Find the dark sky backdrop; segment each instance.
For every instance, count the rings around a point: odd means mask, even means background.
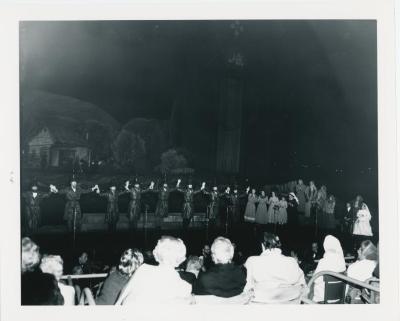
[[[21,88],[39,89],[79,98],[96,104],[109,113],[123,125],[132,117],[169,118],[173,106],[178,106],[182,122],[180,143],[186,146],[195,146],[198,163],[216,163],[208,157],[215,148],[215,115],[220,99],[220,80],[227,75],[223,65],[233,48],[238,48],[245,58],[245,66],[242,74],[244,86],[243,97],[244,118],[243,127],[242,169],[246,174],[264,167],[270,171],[276,163],[283,169],[292,164],[321,164],[328,168],[343,168],[353,171],[377,167],[377,120],[376,21],[241,21],[243,29],[239,37],[234,37],[230,21],[110,21],[106,22],[29,22],[21,23]]]

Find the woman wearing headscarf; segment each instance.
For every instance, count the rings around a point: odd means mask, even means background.
[[[328,271],[340,273],[345,272],[346,268],[345,261],[342,248],[339,240],[331,235],[326,235],[323,245],[325,252],[323,258],[319,261],[316,269],[313,274],[323,271]],[[322,276],[315,280],[314,287],[313,301],[318,302],[324,301],[325,283]]]

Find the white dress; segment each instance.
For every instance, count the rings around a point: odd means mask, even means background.
[[[357,213],[357,219],[355,222],[353,232],[354,235],[371,236],[373,235],[370,223],[371,217],[371,215],[368,209],[360,209]]]

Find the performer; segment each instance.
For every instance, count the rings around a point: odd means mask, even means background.
[[[179,188],[180,182],[181,184],[181,179],[178,179],[176,187],[176,190],[182,193],[183,193],[184,200],[182,209],[183,229],[187,229],[189,226],[193,216],[193,196],[201,192],[205,187],[205,183],[203,182],[200,189],[195,191],[193,189],[193,185],[190,183],[188,184],[186,189],[184,190]]]
[[[306,196],[305,195],[306,185],[304,184],[302,179],[299,179],[298,183],[295,188],[295,193],[298,200],[298,209],[297,207],[298,212],[302,213],[306,212],[305,211]]]
[[[139,221],[141,214],[141,200],[142,194],[147,192],[152,188],[154,183],[151,183],[148,189],[142,190],[141,191],[140,184],[136,181],[133,188],[129,188],[130,182],[129,180],[125,182],[125,191],[130,193],[130,201],[128,207],[128,217],[129,221],[130,229],[135,230],[137,227],[137,222]]]
[[[117,192],[116,189],[116,184],[112,183],[110,187],[108,192],[101,193],[99,188],[96,189],[97,194],[101,197],[105,197],[107,200],[107,208],[105,216],[105,221],[108,225],[108,228],[109,232],[115,232],[116,230],[117,223],[119,219],[119,205],[118,207],[119,196],[127,192]]]
[[[257,200],[258,203],[255,216],[255,222],[258,224],[264,225],[268,223],[267,219],[268,217],[268,209],[267,205],[268,201],[268,197],[265,192],[266,191],[262,190],[260,195]]]
[[[288,216],[287,212],[288,204],[285,197],[283,196],[282,195],[281,199],[278,204],[279,208],[278,213],[278,219],[277,223],[281,225],[287,224]]]
[[[161,227],[163,218],[167,217],[168,215],[168,204],[170,191],[166,182],[163,185],[161,189],[155,190],[154,187],[154,182],[151,182],[151,185],[150,190],[154,192],[158,193],[158,199],[155,212],[155,227],[158,229],[162,228]]]
[[[353,230],[353,216],[351,203],[347,202],[349,203],[346,203],[346,208],[344,212],[342,224],[342,232],[346,232],[352,234]]]
[[[363,202],[363,198],[361,195],[357,195],[355,199],[352,201],[351,202],[352,212],[352,216],[353,226],[357,218],[357,214],[360,209],[361,209]]]
[[[292,191],[290,194],[289,192],[288,203],[288,224],[291,226],[297,226],[298,222],[298,209],[299,201],[295,194]]]
[[[371,217],[372,219],[368,206],[364,203],[362,203],[361,208],[357,213],[357,218],[354,224],[353,234],[355,237],[354,236],[355,242],[355,248],[358,249],[359,247],[359,243],[363,240],[368,239],[373,236],[372,229],[370,223]]]
[[[55,193],[55,189],[54,185],[49,185],[50,193],[43,193],[38,191],[37,183],[34,183],[31,187],[31,191],[28,191],[22,194],[25,202],[25,221],[26,231],[28,234],[35,233],[41,225],[41,204],[42,200],[48,197],[53,193]]]
[[[267,223],[272,224],[278,223],[277,222],[277,217],[279,210],[279,200],[274,191],[271,192],[271,197],[269,198],[268,203],[269,207],[268,208]]]
[[[240,200],[247,195],[249,188],[248,186],[247,191],[241,194],[238,193],[238,189],[235,185],[233,192],[230,196],[231,212],[231,221],[234,228],[235,229],[238,227],[242,220],[240,205],[241,206]]]
[[[208,216],[209,221],[209,225],[213,228],[216,226],[217,220],[220,220],[219,213],[219,208],[220,194],[218,191],[218,187],[214,185],[211,192],[209,192],[204,189],[203,188],[203,193],[207,195],[209,195],[210,199],[209,208],[209,218]],[[218,225],[220,225],[220,222],[218,222]]]
[[[335,208],[336,204],[335,197],[331,194],[325,203],[322,223],[321,225],[322,229],[326,230],[328,234],[331,230],[334,230],[336,226],[335,213]]]
[[[315,211],[316,219],[315,223],[319,226],[323,226],[324,222],[324,213],[325,205],[327,198],[327,191],[326,186],[322,185],[318,191],[317,194],[315,205]]]
[[[306,219],[310,220],[312,208],[313,208],[316,201],[317,195],[317,190],[315,185],[313,181],[310,181],[310,182],[305,191],[305,197],[306,201],[305,206],[305,215]]]
[[[72,232],[74,229],[74,222],[75,224],[75,230],[80,231],[81,225],[82,216],[80,204],[79,202],[82,194],[90,193],[98,189],[98,184],[89,189],[83,189],[77,186],[77,182],[76,179],[71,179],[70,187],[59,191],[59,193],[65,195],[66,201],[63,219],[67,221],[68,230]],[[56,187],[54,187],[56,193],[58,191]]]
[[[248,194],[248,200],[246,206],[244,217],[245,222],[251,223],[255,223],[256,211],[256,204],[258,200],[258,198],[256,194],[256,190],[254,188],[250,191],[252,192]]]

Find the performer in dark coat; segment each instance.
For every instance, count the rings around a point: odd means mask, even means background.
[[[77,186],[77,180],[73,179],[70,187],[62,190],[58,193],[65,195],[66,201],[63,219],[67,221],[67,226],[69,231],[74,231],[74,221],[75,223],[75,229],[79,231],[81,226],[82,215],[81,211],[80,202],[81,195],[93,192],[95,190],[99,188],[96,184],[94,187],[87,189],[83,189]],[[56,193],[58,191],[55,187]]]
[[[186,189],[184,190],[179,188],[180,182],[181,184],[181,179],[178,179],[177,185],[176,186],[176,190],[182,193],[184,198],[182,210],[183,228],[183,229],[187,229],[189,226],[193,216],[193,208],[194,210],[193,202],[193,196],[201,192],[205,187],[205,183],[203,183],[200,189],[195,191],[193,189],[193,185],[190,183],[188,184]]]
[[[235,187],[232,194],[230,196],[230,206],[231,204],[230,220],[234,228],[238,226],[243,220],[243,216],[241,213],[241,199],[247,196],[249,188],[244,192],[241,194],[239,194],[238,189],[239,188]]]
[[[116,230],[117,223],[119,219],[119,196],[127,192],[120,192],[116,191],[116,184],[112,184],[108,192],[101,193],[99,188],[98,190],[97,188],[97,194],[101,197],[105,197],[107,200],[107,208],[105,216],[105,221],[108,225],[108,228],[110,232],[115,232]]]
[[[141,190],[139,182],[135,182],[134,187],[130,189],[129,186],[129,182],[128,180],[125,184],[125,188],[126,192],[129,192],[130,196],[130,201],[128,207],[128,217],[131,229],[136,229],[137,225],[138,220],[139,221],[141,214],[141,200],[142,194],[147,192],[150,190],[151,184],[148,189],[142,190]]]
[[[292,227],[296,227],[298,224],[298,217],[299,213],[298,208],[299,204],[299,200],[296,195],[292,192],[290,194],[289,192],[288,203],[288,224]]]
[[[167,183],[164,183],[161,189],[157,190],[154,189],[154,182],[151,182],[151,186],[150,189],[154,192],[158,193],[158,199],[155,212],[155,227],[159,229],[161,228],[163,218],[167,217],[168,215],[168,204],[170,191]]]
[[[222,195],[218,192],[218,188],[217,186],[213,186],[213,191],[209,192],[204,189],[203,188],[203,193],[204,193],[210,197],[210,202],[208,206],[208,213],[209,225],[214,228],[216,224],[218,219],[220,219],[219,214],[220,196]]]
[[[38,189],[37,184],[33,184],[30,191],[23,193],[22,196],[25,202],[25,220],[26,232],[29,234],[33,233],[37,231],[41,224],[41,204],[42,200],[50,196],[51,192],[55,192],[54,186],[50,184],[50,192],[48,193],[39,192]]]

